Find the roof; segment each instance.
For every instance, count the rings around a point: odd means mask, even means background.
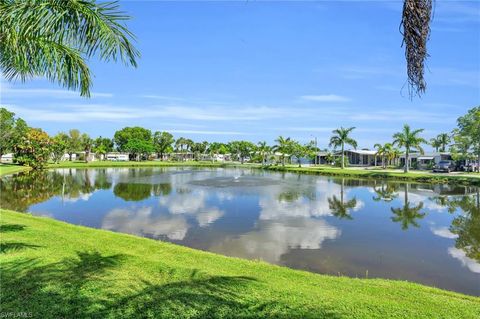
[[[344,152],[348,152],[355,153],[361,155],[376,155],[377,153],[377,151],[373,150],[347,150]]]
[[[435,157],[433,156],[420,156],[416,158],[419,160],[432,159]]]
[[[430,152],[422,154],[421,154],[417,152],[413,152],[415,153],[410,153],[409,156],[411,158],[416,158],[418,159],[426,157],[431,158],[438,156],[445,155],[451,155],[451,153],[449,152]],[[402,154],[400,157],[404,158],[406,154]]]

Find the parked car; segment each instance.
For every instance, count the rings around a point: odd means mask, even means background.
[[[453,162],[451,161],[442,160],[436,165],[435,166],[433,170],[435,172],[445,172],[449,173],[455,169],[455,166]]]
[[[478,171],[478,163],[472,162],[471,163],[464,165],[463,170],[467,172],[471,172]]]

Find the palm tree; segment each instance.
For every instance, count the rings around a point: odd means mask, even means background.
[[[331,152],[327,152],[326,156],[325,154],[325,159],[327,163],[328,164],[332,164],[335,160],[334,154]]]
[[[272,148],[266,144],[268,143],[264,141],[261,142],[258,142],[258,147],[257,149],[260,154],[262,158],[262,165],[264,165],[266,164],[266,160],[268,156],[271,152]]]
[[[378,143],[373,146],[377,149],[377,154],[381,156],[382,158],[382,167],[385,168],[387,167],[387,161],[390,157],[392,155],[390,155],[393,150],[393,145],[390,143],[386,143],[383,145]]]
[[[423,219],[426,215],[425,213],[421,213],[421,209],[423,208],[423,202],[422,202],[415,206],[411,207],[408,198],[408,184],[405,184],[404,202],[404,206],[400,208],[391,208],[391,210],[395,217],[391,217],[392,222],[400,222],[402,230],[407,230],[411,224],[413,227],[419,227],[419,224],[417,222],[418,219]]]
[[[357,142],[349,136],[350,132],[356,127],[344,128],[342,127],[331,132],[335,135],[333,135],[330,140],[329,147],[333,146],[334,148],[341,147],[342,158],[341,161],[341,168],[344,169],[344,158],[345,160],[344,148],[345,144],[353,146],[356,150],[357,144]]]
[[[285,166],[285,161],[286,155],[290,156],[292,141],[289,136],[287,139],[282,136],[280,136],[274,141],[278,144],[274,146],[274,150],[280,152],[281,156],[282,166]]]
[[[119,5],[115,2],[97,3],[93,0],[77,1],[65,1],[43,0],[34,1],[6,0],[0,0],[0,68],[8,80],[20,79],[22,81],[38,76],[45,77],[52,82],[56,82],[69,89],[80,90],[80,95],[89,97],[92,84],[90,70],[86,62],[91,58],[97,55],[102,61],[118,60],[136,67],[139,53],[131,43],[135,36],[123,25],[130,17],[119,11]]]
[[[402,153],[399,149],[394,147],[390,153],[390,158],[393,164],[394,165],[398,165],[398,160]]]
[[[438,150],[441,146],[441,144],[438,138],[439,137],[434,137],[436,138],[431,138],[430,140],[430,144],[435,150],[435,152],[438,152]]]
[[[394,145],[405,148],[405,162],[404,171],[406,174],[409,170],[409,155],[412,150],[415,149],[419,150],[422,155],[424,152],[420,144],[427,144],[427,141],[423,138],[418,135],[425,129],[420,129],[412,130],[408,124],[405,124],[402,132],[398,132],[393,135],[394,141]]]
[[[451,140],[451,139],[448,133],[440,133],[436,138],[437,142],[438,141],[440,149],[440,152],[445,152],[447,147]]]

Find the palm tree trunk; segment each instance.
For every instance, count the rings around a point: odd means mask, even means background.
[[[345,158],[344,149],[344,144],[342,141],[342,154],[341,165],[341,169],[344,169],[344,156]]]
[[[408,173],[409,169],[409,151],[407,147],[406,151],[404,171],[404,173]]]
[[[477,172],[480,173],[480,151],[478,154],[478,158],[477,165],[478,163],[477,168]]]
[[[408,183],[406,183],[405,186],[405,192],[404,201],[406,207],[408,204]]]

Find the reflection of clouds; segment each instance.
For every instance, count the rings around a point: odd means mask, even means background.
[[[203,227],[215,221],[223,216],[224,212],[215,207],[209,207],[205,204],[208,195],[205,191],[199,190],[201,191],[196,191],[181,193],[177,193],[173,196],[165,197],[160,198],[159,203],[167,208],[170,213],[174,215],[184,214],[193,215],[195,216],[200,226]]]
[[[352,210],[355,212],[359,211],[365,207],[365,203],[362,201],[358,199],[357,198],[356,203],[355,207]]]
[[[173,196],[163,197],[159,200],[160,204],[167,207],[170,213],[175,214],[195,214],[205,206],[206,193],[202,191],[196,191],[194,192],[177,193]]]
[[[273,186],[263,189],[259,200],[260,212],[259,219],[254,230],[236,237],[231,237],[213,246],[211,250],[229,255],[247,258],[257,258],[274,263],[278,263],[283,255],[291,249],[320,249],[323,242],[328,239],[334,239],[341,235],[340,230],[323,220],[313,217],[330,216],[331,214],[328,202],[328,198],[341,192],[341,186],[324,180],[318,180],[315,184],[315,198],[311,199],[301,196],[293,200],[283,200],[278,198],[281,193],[290,190],[280,186]],[[364,202],[358,201],[357,210],[364,206]]]
[[[433,211],[442,212],[446,210],[446,207],[443,206],[436,203],[432,201],[426,196],[425,196],[418,194],[409,192],[408,194],[408,198],[410,203],[416,206],[420,204],[421,203],[423,203],[425,209],[431,210]]]
[[[223,212],[218,209],[214,208],[211,208],[210,210],[196,214],[196,218],[200,227],[204,227],[212,223],[218,219],[223,216]]]
[[[92,196],[94,192],[90,193],[82,193],[75,197],[63,197],[62,201],[63,200],[65,202],[74,203],[80,200],[83,201],[88,201],[91,196]]]
[[[454,234],[446,227],[437,227],[431,226],[430,228],[433,233],[434,234],[441,237],[450,239],[454,239],[458,237],[458,235]]]
[[[269,262],[276,263],[280,261],[282,255],[286,253],[292,248],[311,249],[320,249],[323,241],[327,239],[334,239],[340,235],[340,230],[328,224],[324,220],[309,218],[297,217],[274,221],[270,220],[262,221],[257,225],[257,229],[235,238],[229,238],[211,248],[215,252],[247,258],[259,258]]]
[[[102,223],[102,228],[121,232],[143,236],[147,235],[155,237],[165,236],[172,240],[182,240],[185,236],[189,227],[186,220],[183,216],[168,216],[160,215],[156,216],[152,214],[152,207],[144,207],[137,210],[121,209],[114,209],[105,216]]]
[[[448,252],[452,257],[457,259],[461,262],[463,266],[465,266],[471,271],[475,273],[480,273],[480,264],[474,260],[466,256],[465,252],[462,250],[458,249],[454,247],[449,247]]]
[[[316,184],[316,198],[313,200],[301,196],[297,199],[292,201],[286,201],[278,200],[278,194],[274,193],[267,194],[263,197],[260,198],[259,204],[261,208],[260,219],[267,220],[277,219],[288,216],[291,217],[309,217],[328,216],[332,214],[329,207],[328,198],[334,195],[338,195],[342,188],[337,184],[331,183],[324,180],[319,180]]]

